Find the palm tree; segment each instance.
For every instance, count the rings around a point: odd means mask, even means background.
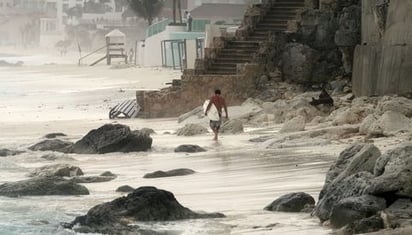
[[[153,22],[154,17],[155,17],[161,12],[164,2],[163,0],[128,0],[129,6],[130,9],[138,15],[148,21],[148,23],[150,26]]]

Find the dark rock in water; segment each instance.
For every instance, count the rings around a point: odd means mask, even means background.
[[[207,150],[197,145],[192,145],[188,144],[186,145],[181,145],[177,147],[176,147],[174,151],[177,152],[186,152],[191,153],[200,152],[204,152]]]
[[[332,226],[336,228],[340,228],[355,221],[370,217],[377,214],[377,212],[382,210],[386,208],[386,203],[385,199],[369,195],[363,195],[359,197],[353,197],[345,198],[336,203],[333,207],[331,211],[330,218],[330,222]]]
[[[263,209],[271,211],[292,212],[300,212],[308,205],[312,205],[316,204],[314,198],[310,195],[303,192],[299,192],[297,193],[290,193],[282,196],[274,201]]]
[[[40,157],[43,159],[50,161],[63,160],[74,161],[75,159],[71,157],[67,156],[58,156],[53,153],[49,154],[46,154]]]
[[[19,67],[23,65],[24,63],[23,61],[19,61],[15,63],[11,63],[4,60],[0,60],[0,67]]]
[[[118,124],[107,124],[99,128],[92,130],[84,137],[73,145],[73,152],[80,154],[100,154],[112,152],[126,152],[145,151],[151,148],[152,142],[152,138],[149,136],[138,131],[131,131],[129,127],[124,125]]]
[[[135,190],[134,188],[128,185],[124,185],[119,187],[116,189],[116,192],[123,192],[127,193],[131,192]]]
[[[49,140],[45,140],[34,145],[28,148],[31,150],[36,151],[53,151],[66,153],[70,153],[72,150],[73,143],[68,141],[64,141],[57,139],[53,139]]]
[[[187,219],[210,218],[220,218],[225,216],[219,213],[207,214],[199,214],[194,212],[189,209],[184,207],[177,201],[172,193],[164,190],[160,190],[154,187],[140,187],[125,197],[121,197],[109,202],[98,205],[90,209],[86,215],[77,217],[71,224],[65,224],[65,227],[72,227],[77,224],[80,226],[74,230],[79,231],[86,227],[89,232],[116,234],[122,234],[118,231],[129,231],[134,228],[124,225],[139,221],[169,221]]]
[[[14,150],[4,149],[0,149],[0,157],[13,156],[23,153],[25,152],[23,151]]]
[[[176,169],[164,172],[165,171],[156,171],[152,173],[145,174],[143,177],[144,178],[157,178],[166,177],[181,176],[193,174],[196,172],[190,169],[182,168],[180,169]]]
[[[47,134],[43,137],[49,139],[54,139],[54,138],[67,136],[66,134],[62,133],[51,133]]]
[[[76,183],[97,183],[110,181],[116,178],[115,176],[83,176],[79,177],[74,177],[72,180]]]
[[[106,171],[101,174],[100,175],[100,176],[104,176],[117,177],[117,175],[112,173],[113,172],[107,171]]]
[[[88,189],[81,185],[77,184],[71,180],[67,180],[60,177],[38,177],[30,179],[16,182],[6,183],[0,185],[0,195],[5,196],[13,197],[24,196],[33,196],[56,195],[88,195],[89,193]]]
[[[366,218],[362,218],[364,219],[354,221],[341,229],[339,234],[349,234],[347,235],[354,234],[359,234],[375,232],[380,230],[384,228],[384,224],[382,218],[377,215]]]
[[[33,172],[29,174],[30,177],[41,176],[51,176],[66,177],[70,177],[83,175],[83,174],[82,170],[78,167],[67,164],[56,164],[52,165],[49,165],[38,168],[33,171]]]

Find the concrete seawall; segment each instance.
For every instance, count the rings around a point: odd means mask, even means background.
[[[391,0],[387,9],[387,18],[382,20],[387,23],[383,30],[378,27],[378,16],[376,2],[375,0],[362,0],[362,45],[358,45],[355,50],[353,77],[353,91],[356,96],[366,96],[390,94],[403,94],[412,92],[412,14],[412,0]]]

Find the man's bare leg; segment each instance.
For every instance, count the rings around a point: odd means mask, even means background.
[[[218,129],[212,129],[214,133],[214,137],[213,140],[217,141],[218,139]]]

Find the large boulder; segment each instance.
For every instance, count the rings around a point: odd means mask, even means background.
[[[177,169],[166,171],[157,171],[150,173],[145,174],[143,177],[144,178],[155,178],[168,177],[179,176],[183,176],[192,174],[197,173],[193,170],[184,168],[179,168],[181,169]]]
[[[177,130],[176,134],[179,136],[193,136],[208,133],[208,129],[203,126],[198,124],[186,124],[185,126]]]
[[[189,153],[204,152],[207,150],[197,145],[185,144],[186,145],[181,145],[175,148],[174,151],[175,152],[185,152]]]
[[[377,160],[381,154],[378,148],[371,144],[355,144],[350,146],[341,152],[338,157],[335,163],[331,166],[326,175],[325,184],[321,192],[319,197],[322,198],[325,190],[327,189],[328,185],[338,178],[339,180],[352,174],[362,171],[367,171],[373,174],[375,164]]]
[[[399,132],[406,131],[412,131],[412,120],[404,115],[403,114],[392,111],[387,111],[380,117],[379,117],[377,121],[375,121],[373,125],[367,130],[368,134],[378,135],[389,136],[393,135]]]
[[[280,131],[282,133],[295,132],[299,131],[303,131],[305,127],[305,117],[301,116],[297,116],[292,119],[285,122]]]
[[[391,111],[403,114],[407,117],[412,118],[412,100],[404,97],[398,97],[384,96],[378,103],[376,108],[377,114],[382,114],[388,111]]]
[[[358,197],[351,197],[345,198],[336,203],[333,207],[331,211],[330,217],[330,221],[331,225],[335,228],[340,228],[355,221],[365,218],[367,218],[377,214],[377,212],[382,210],[386,208],[386,203],[385,199],[369,195],[363,195]]]
[[[313,61],[316,61],[318,58],[318,52],[306,45],[298,43],[290,43],[286,45],[286,46],[284,51],[282,55],[282,73],[286,81],[301,83],[307,83],[311,81],[313,69],[314,69],[314,65]]]
[[[48,140],[45,140],[38,143],[28,148],[31,150],[36,151],[53,151],[66,153],[70,153],[72,150],[73,143],[68,141],[65,141],[57,139],[52,139]]]
[[[315,205],[315,201],[313,197],[310,195],[306,193],[302,192],[297,192],[299,193],[290,193],[282,196],[274,201],[263,209],[271,211],[290,212],[300,212],[306,207]]]
[[[412,178],[412,146],[411,142],[406,144],[403,144],[396,148],[388,151],[377,159],[374,170],[374,173],[376,177],[372,182],[368,192],[375,195],[383,195],[390,202],[397,198],[404,197],[412,198],[412,183],[410,179]]]
[[[87,214],[76,218],[73,222],[64,226],[72,229],[77,224],[75,230],[81,231],[83,227],[87,227],[87,231],[97,233],[105,232],[111,234],[121,234],[118,232],[114,232],[114,230],[121,231],[133,231],[133,227],[126,225],[139,221],[169,221],[187,219],[210,218],[220,218],[225,216],[219,213],[205,214],[199,214],[183,206],[177,201],[172,193],[167,191],[158,189],[154,187],[140,187],[125,197],[121,197],[109,202],[100,204],[90,209]]]
[[[89,193],[88,189],[81,185],[77,184],[71,180],[67,180],[60,177],[56,177],[38,177],[26,180],[16,182],[6,183],[0,185],[0,195],[5,196],[13,197],[24,196],[33,196],[56,195],[88,195]]]
[[[330,215],[332,210],[336,203],[345,198],[362,196],[366,192],[374,177],[371,173],[367,172],[360,172],[355,174],[348,177],[344,178],[338,182],[334,181],[325,189],[323,189],[323,193],[322,198],[320,198],[314,210],[314,214],[319,217],[322,222],[330,219]]]
[[[380,156],[377,160],[374,169],[374,173],[377,177],[383,174],[399,173],[405,170],[412,170],[412,143],[405,143],[393,149],[389,150]]]
[[[372,129],[374,124],[378,119],[378,118],[375,114],[371,114],[364,118],[364,119],[361,123],[360,127],[359,128],[359,134],[372,136],[376,134],[374,133],[373,134],[373,129]],[[379,133],[375,133],[377,134],[379,134]]]
[[[84,175],[82,171],[79,167],[70,165],[71,164],[55,164],[51,165],[47,165],[36,169],[28,175],[31,177],[42,176],[48,176],[67,177],[79,176]]]
[[[129,127],[124,125],[118,124],[107,124],[99,128],[92,130],[85,136],[80,140],[76,142],[73,146],[73,152],[80,154],[102,154],[112,152],[128,152],[145,151],[151,148],[152,143],[152,139],[149,135],[141,133],[140,131],[131,131]]]

